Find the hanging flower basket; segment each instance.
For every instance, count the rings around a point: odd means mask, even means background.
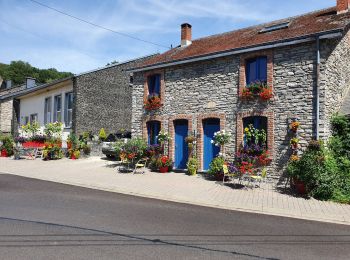
[[[289,127],[291,131],[294,131],[292,132],[296,133],[300,125],[300,122],[296,121],[295,121],[291,123]]]

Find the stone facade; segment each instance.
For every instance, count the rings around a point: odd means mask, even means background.
[[[0,90],[0,132],[5,133],[11,133],[17,126],[16,118],[17,118],[14,111],[14,106],[13,104],[14,102],[12,98],[5,99],[1,99],[6,95],[11,94],[19,91],[25,89],[25,85],[21,86],[15,87],[8,89],[4,89]]]
[[[150,113],[155,117],[159,118],[165,131],[173,132],[172,122],[179,117],[184,118],[190,118],[191,129],[195,129],[198,136],[197,152],[202,166],[202,119],[210,117],[220,119],[221,128],[231,133],[233,137],[231,142],[226,147],[226,151],[233,154],[243,139],[243,118],[252,115],[266,116],[268,123],[268,149],[272,158],[273,176],[278,178],[291,154],[289,124],[295,118],[302,124],[299,131],[301,148],[304,149],[309,141],[315,136],[316,102],[315,103],[317,66],[316,41],[297,45],[294,45],[240,55],[235,55],[182,65],[167,67],[161,70],[164,79],[163,90],[164,94],[163,107],[157,111]],[[337,40],[321,40],[321,63],[320,94],[321,137],[325,139],[329,136],[329,118],[331,114],[339,109],[344,95],[348,89],[350,78],[349,68],[344,64],[349,64],[349,41],[347,36]],[[240,90],[245,83],[242,65],[247,58],[262,55],[268,56],[268,81],[273,87],[274,97],[269,102],[241,100]],[[145,124],[152,116],[143,109],[143,103],[145,87],[145,75],[149,75],[152,71],[134,73],[134,79],[132,107],[133,111],[132,124],[132,132],[134,136],[146,136]],[[170,155],[174,154],[171,143]]]
[[[74,94],[75,98],[73,116],[73,128],[76,133],[80,134],[85,131],[91,131],[97,135],[102,127],[109,133],[115,133],[122,129],[129,131],[131,130],[131,117],[132,89],[130,85],[130,73],[126,70],[139,64],[149,57],[145,57],[128,62],[118,64],[101,69],[76,76],[74,82]]]

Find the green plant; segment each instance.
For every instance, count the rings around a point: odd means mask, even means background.
[[[210,163],[208,173],[209,174],[214,176],[215,175],[219,175],[223,170],[223,166],[225,162],[224,158],[220,156],[214,158],[212,162]]]
[[[21,126],[21,127],[24,132],[32,137],[36,135],[38,132],[40,128],[40,126],[38,122],[31,122],[33,123],[28,122],[28,124],[24,125]]]
[[[67,138],[67,142],[69,150],[70,149],[78,149],[80,144],[79,145],[79,141],[77,137],[74,133],[70,133]]]
[[[193,157],[189,159],[187,163],[187,170],[189,175],[194,175],[196,174],[199,167],[199,163],[196,157]]]
[[[161,130],[157,137],[157,138],[159,142],[159,143],[164,144],[165,142],[170,140],[169,134],[165,132],[162,130]]]
[[[173,163],[171,159],[167,156],[163,155],[164,156],[158,157],[157,162],[157,166],[158,168],[165,167],[171,167]]]
[[[80,151],[79,150],[75,150],[73,153],[76,159],[80,158]]]
[[[244,132],[244,136],[246,140],[248,145],[253,144],[265,145],[267,140],[266,130],[262,129],[261,130],[254,128],[255,127],[251,124],[249,124],[248,127],[245,127]]]
[[[107,135],[104,128],[101,128],[99,132],[99,140],[101,141],[105,141],[107,137]]]
[[[1,137],[0,135],[0,140],[2,144],[0,147],[0,151],[5,149],[8,155],[8,156],[12,156],[14,152],[14,146],[15,144],[13,139],[12,136],[8,135],[2,135]]]
[[[214,133],[214,137],[212,141],[213,144],[217,146],[222,146],[228,143],[230,143],[229,142],[231,138],[231,134],[230,134],[224,131],[226,130],[222,130]]]
[[[129,139],[124,145],[122,151],[124,153],[128,156],[129,159],[133,159],[138,160],[145,156],[147,147],[147,144],[144,139],[140,138],[131,138],[133,139]]]
[[[55,122],[53,123],[49,123],[45,125],[44,133],[50,138],[55,137],[60,137],[62,133],[62,129],[63,125],[61,122]]]

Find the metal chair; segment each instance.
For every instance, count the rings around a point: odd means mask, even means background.
[[[227,165],[223,165],[223,185],[225,182],[225,177],[232,177],[237,178],[238,176],[237,174],[231,173],[230,173]]]
[[[133,173],[134,174],[140,173],[143,174],[145,173],[145,170],[148,158],[147,160],[147,158],[143,158],[139,160],[138,160],[136,164],[135,163],[135,167]],[[138,169],[143,169],[143,171],[139,172],[138,173]]]
[[[267,169],[265,168],[263,168],[261,174],[255,175],[251,175],[249,178],[251,182],[259,182],[259,186],[257,187],[260,187],[261,183],[266,181],[267,173]]]

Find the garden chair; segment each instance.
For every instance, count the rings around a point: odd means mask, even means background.
[[[225,182],[225,177],[231,177],[236,178],[239,176],[236,174],[230,173],[227,165],[223,165],[223,185]]]
[[[266,181],[267,173],[267,169],[265,168],[263,168],[262,172],[260,174],[256,175],[252,175],[249,177],[249,181],[253,183],[259,182],[257,183],[259,183],[258,187],[260,187],[261,183]]]
[[[126,158],[122,158],[117,169],[120,172],[130,171],[130,163],[128,159]]]
[[[136,164],[135,163],[135,167],[133,173],[134,174],[139,173],[144,174],[145,172],[145,170],[147,162],[147,158],[143,158],[139,160],[138,160]],[[142,171],[138,172],[138,170],[139,170],[142,169]]]

